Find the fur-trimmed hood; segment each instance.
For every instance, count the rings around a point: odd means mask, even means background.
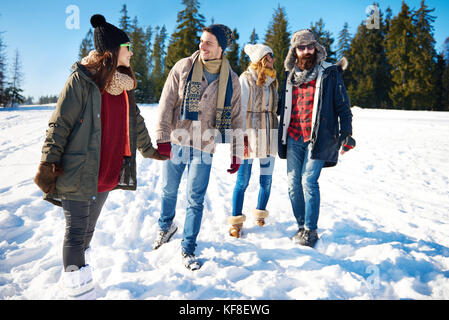
[[[343,56],[336,64],[336,65],[340,70],[341,68],[341,72],[342,72],[347,69],[348,65],[348,61],[346,57]]]

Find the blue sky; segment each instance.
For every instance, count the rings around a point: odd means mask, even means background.
[[[8,62],[12,61],[16,48],[20,53],[24,76],[23,90],[25,96],[38,97],[51,94],[59,94],[70,72],[70,68],[77,58],[80,44],[90,27],[90,17],[97,12],[103,14],[109,22],[118,25],[122,5],[126,3],[130,17],[137,16],[140,25],[144,27],[165,25],[170,36],[176,26],[177,13],[183,8],[180,0],[46,0],[39,1],[25,0],[1,0],[0,9],[0,31],[7,48]],[[325,0],[306,1],[300,0],[200,0],[201,6],[200,11],[205,17],[208,25],[213,18],[216,23],[221,23],[237,29],[240,35],[239,44],[247,42],[254,27],[262,42],[275,8],[279,4],[287,10],[290,32],[310,26],[311,23],[323,18],[327,29],[336,38],[344,23],[348,22],[352,35],[356,32],[358,25],[366,19],[365,9],[374,1],[354,0],[337,1]],[[449,35],[449,1],[441,0],[426,0],[426,4],[431,8],[435,8],[433,15],[437,17],[434,25],[438,51],[440,51],[444,41]],[[68,17],[66,10],[69,5],[76,5],[79,9],[80,22],[79,29],[68,29],[65,24]],[[389,5],[395,15],[400,11],[402,0],[377,1],[383,13]],[[420,0],[407,0],[406,2],[411,8],[418,9],[420,5]]]

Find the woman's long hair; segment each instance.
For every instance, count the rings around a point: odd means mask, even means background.
[[[251,64],[251,66],[256,72],[258,77],[256,82],[257,86],[262,87],[266,83],[267,79],[267,75],[266,71],[271,71],[274,69],[270,69],[266,67],[267,63],[267,56],[265,56],[260,60],[259,60],[257,64]],[[274,80],[275,84],[275,85],[277,89],[278,83],[276,78],[276,76]]]
[[[91,78],[97,85],[102,94],[108,86],[109,86],[116,71],[127,75],[133,79],[134,83],[134,88],[138,87],[137,86],[137,81],[134,72],[131,67],[118,66],[118,55],[120,47],[113,51],[106,51],[102,56],[95,51],[90,53],[88,57],[84,58],[82,61],[83,65],[92,73]]]

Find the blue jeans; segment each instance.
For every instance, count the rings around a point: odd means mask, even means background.
[[[316,230],[319,215],[320,199],[320,193],[318,181],[321,171],[324,165],[324,160],[312,160],[310,157],[310,142],[304,143],[302,137],[297,141],[288,136],[287,147],[287,163],[288,185],[288,191],[294,215],[297,221],[299,227],[304,227],[310,230]]]
[[[183,251],[189,254],[195,252],[196,243],[196,239],[199,233],[203,214],[203,205],[206,192],[208,186],[212,162],[212,154],[188,147],[172,144],[172,149],[173,159],[163,162],[162,181],[162,198],[161,215],[158,221],[160,227],[163,231],[167,231],[170,227],[175,216],[176,205],[179,185],[184,171],[187,165],[187,202],[186,215],[183,234],[182,247]]]
[[[233,194],[233,202],[232,215],[234,216],[241,215],[244,201],[244,194],[249,184],[252,169],[253,159],[247,159],[242,163],[238,171],[236,183]],[[261,210],[265,210],[270,196],[272,180],[272,175],[274,168],[275,157],[268,157],[266,158],[260,159],[260,179],[259,177],[260,189],[258,199],[257,209]]]

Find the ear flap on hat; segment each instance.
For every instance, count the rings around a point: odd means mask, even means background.
[[[290,71],[293,70],[297,60],[295,49],[294,47],[290,47],[286,58],[284,62],[284,66],[286,71]]]
[[[317,42],[315,42],[315,46],[317,53],[316,63],[319,64],[325,60],[327,56],[327,52],[324,46]]]

